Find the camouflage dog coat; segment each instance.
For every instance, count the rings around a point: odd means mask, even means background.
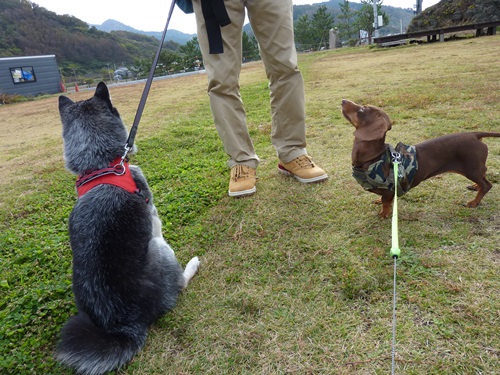
[[[386,189],[394,191],[393,153],[399,154],[401,158],[399,166],[398,181],[398,196],[402,196],[410,189],[416,172],[418,168],[415,146],[406,145],[402,143],[398,143],[394,149],[391,145],[387,145],[386,151],[382,155],[380,159],[368,166],[367,171],[360,168],[353,167],[353,176],[360,185],[366,190],[370,190],[375,188]]]

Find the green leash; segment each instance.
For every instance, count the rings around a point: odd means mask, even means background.
[[[397,196],[398,174],[398,170],[399,162],[396,160],[393,161],[394,171],[394,181],[395,179],[394,185],[395,193],[393,206],[392,227],[392,245],[390,253],[391,257],[395,259],[399,257],[400,253],[398,235],[398,217]],[[395,160],[397,157],[395,155]]]
[[[393,205],[392,228],[392,246],[390,252],[391,258],[395,259],[394,260],[394,273],[393,296],[393,317],[392,340],[392,375],[394,375],[395,368],[395,364],[396,326],[396,274],[397,258],[399,258],[400,254],[398,235],[398,210],[397,206],[398,176],[398,169],[400,158],[400,154],[396,153],[393,153],[394,179],[394,190],[395,192]]]

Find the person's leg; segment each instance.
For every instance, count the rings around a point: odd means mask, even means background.
[[[292,0],[277,1],[269,0],[247,0],[247,6],[248,12],[253,31],[259,43],[261,56],[263,60],[270,87],[270,95],[272,115],[272,142],[281,161],[288,162],[306,153],[305,116],[305,100],[303,79],[297,65],[297,57],[294,43],[293,20],[293,9]]]
[[[304,82],[297,65],[297,55],[294,42],[293,19],[293,7],[292,0],[277,1],[273,0],[247,0],[246,3],[251,25],[259,44],[261,54],[270,84],[270,95],[272,114],[272,142],[278,154],[279,162],[278,168],[280,172],[294,177],[301,182],[306,183],[323,181],[329,177],[324,170],[317,166],[307,154],[306,148],[305,121],[305,103]]]
[[[226,10],[230,19],[231,23],[221,28],[221,33],[223,45],[223,53],[217,54],[210,54],[208,37],[202,9],[201,0],[193,0],[193,4],[197,23],[198,38],[208,79],[208,91],[211,109],[217,131],[223,144],[225,152],[229,155],[228,165],[231,169],[231,175],[228,194],[234,197],[239,197],[253,194],[256,190],[256,170],[259,160],[254,150],[253,144],[249,134],[246,122],[246,116],[239,90],[239,81],[242,59],[242,29],[245,13],[244,5],[241,0],[229,0],[225,1]]]
[[[242,0],[226,0],[225,5],[231,23],[221,28],[224,52],[220,54],[209,54],[209,48],[207,32],[201,6],[201,0],[194,0],[193,4],[197,23],[198,38],[208,79],[208,90],[211,108],[216,128],[224,146],[225,151],[229,156],[228,166],[232,168],[235,164],[243,164],[256,169],[259,161],[254,149],[248,130],[246,122],[246,116],[239,90],[239,81],[242,59],[242,30],[245,14],[244,6]]]

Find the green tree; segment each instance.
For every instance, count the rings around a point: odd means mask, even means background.
[[[106,67],[102,67],[99,72],[100,78],[101,80],[110,82],[111,81],[113,80],[113,74],[112,70]]]
[[[328,11],[326,6],[320,6],[316,12],[313,15],[311,22],[311,26],[314,43],[317,43],[317,49],[319,50],[323,47],[328,48],[329,44],[329,31],[333,28],[334,22],[334,18],[332,14]]]
[[[351,46],[355,44],[358,38],[356,30],[354,23],[355,12],[351,8],[348,0],[344,0],[344,4],[340,4],[340,13],[338,16],[339,21],[338,25],[340,40],[347,43]]]
[[[374,24],[373,1],[362,0],[362,7],[360,11],[356,12],[355,26],[360,30],[364,30],[368,32],[368,38],[371,40],[374,30],[373,22]],[[382,4],[382,0],[377,0],[377,11],[378,15],[383,17],[383,21],[386,26],[389,22],[389,17],[386,13],[381,10]]]
[[[184,69],[182,64],[183,60],[183,56],[175,51],[167,50],[163,50],[160,54],[157,66],[155,68],[155,76],[160,76],[175,72]],[[152,56],[151,58],[137,59],[134,61],[134,65],[129,69],[138,77],[147,77],[150,71],[154,59]]]
[[[202,60],[202,56],[197,37],[194,37],[184,45],[180,46],[178,51],[181,58],[181,62],[185,69],[193,70],[195,67],[199,67]]]
[[[300,16],[296,22],[294,26],[294,33],[296,46],[299,51],[307,50],[312,48],[314,40],[310,24],[309,15],[305,14]]]
[[[328,11],[326,6],[320,6],[310,19],[307,13],[299,17],[294,26],[295,41],[297,46],[297,49],[302,51],[311,49],[315,50],[324,47],[328,48],[329,40],[329,31],[333,28],[334,18],[332,14]]]
[[[182,57],[179,53],[169,50],[163,50],[160,54],[159,60],[156,69],[156,75],[164,75],[174,73],[178,71],[183,70],[182,61],[183,61]]]
[[[143,78],[147,76],[151,67],[153,60],[153,59],[140,58],[134,60],[133,64],[130,68],[130,69],[134,74],[137,78]],[[103,76],[104,77],[110,74],[110,70],[108,69],[107,68],[107,73],[102,72]]]
[[[251,61],[258,60],[259,58],[259,52],[258,43],[254,35],[250,36],[246,32],[242,32],[242,42],[243,58],[243,62],[247,61]]]

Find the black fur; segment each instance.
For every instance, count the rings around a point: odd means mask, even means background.
[[[69,218],[70,241],[73,254],[73,288],[78,314],[70,319],[62,329],[56,357],[62,363],[75,369],[78,373],[90,375],[102,374],[125,365],[145,343],[148,327],[163,314],[174,307],[179,293],[186,285],[190,277],[185,277],[173,251],[161,236],[161,224],[152,201],[152,196],[144,176],[138,167],[130,166],[131,173],[143,196],[129,192],[113,185],[99,185],[79,198]],[[64,153],[67,169],[76,174],[106,167],[116,158],[122,155],[127,137],[127,131],[116,109],[112,106],[106,85],[100,82],[93,97],[85,101],[75,102],[64,96],[59,97],[59,106],[63,129]],[[198,262],[197,257],[194,267],[196,272]],[[149,198],[148,204],[144,198]]]

